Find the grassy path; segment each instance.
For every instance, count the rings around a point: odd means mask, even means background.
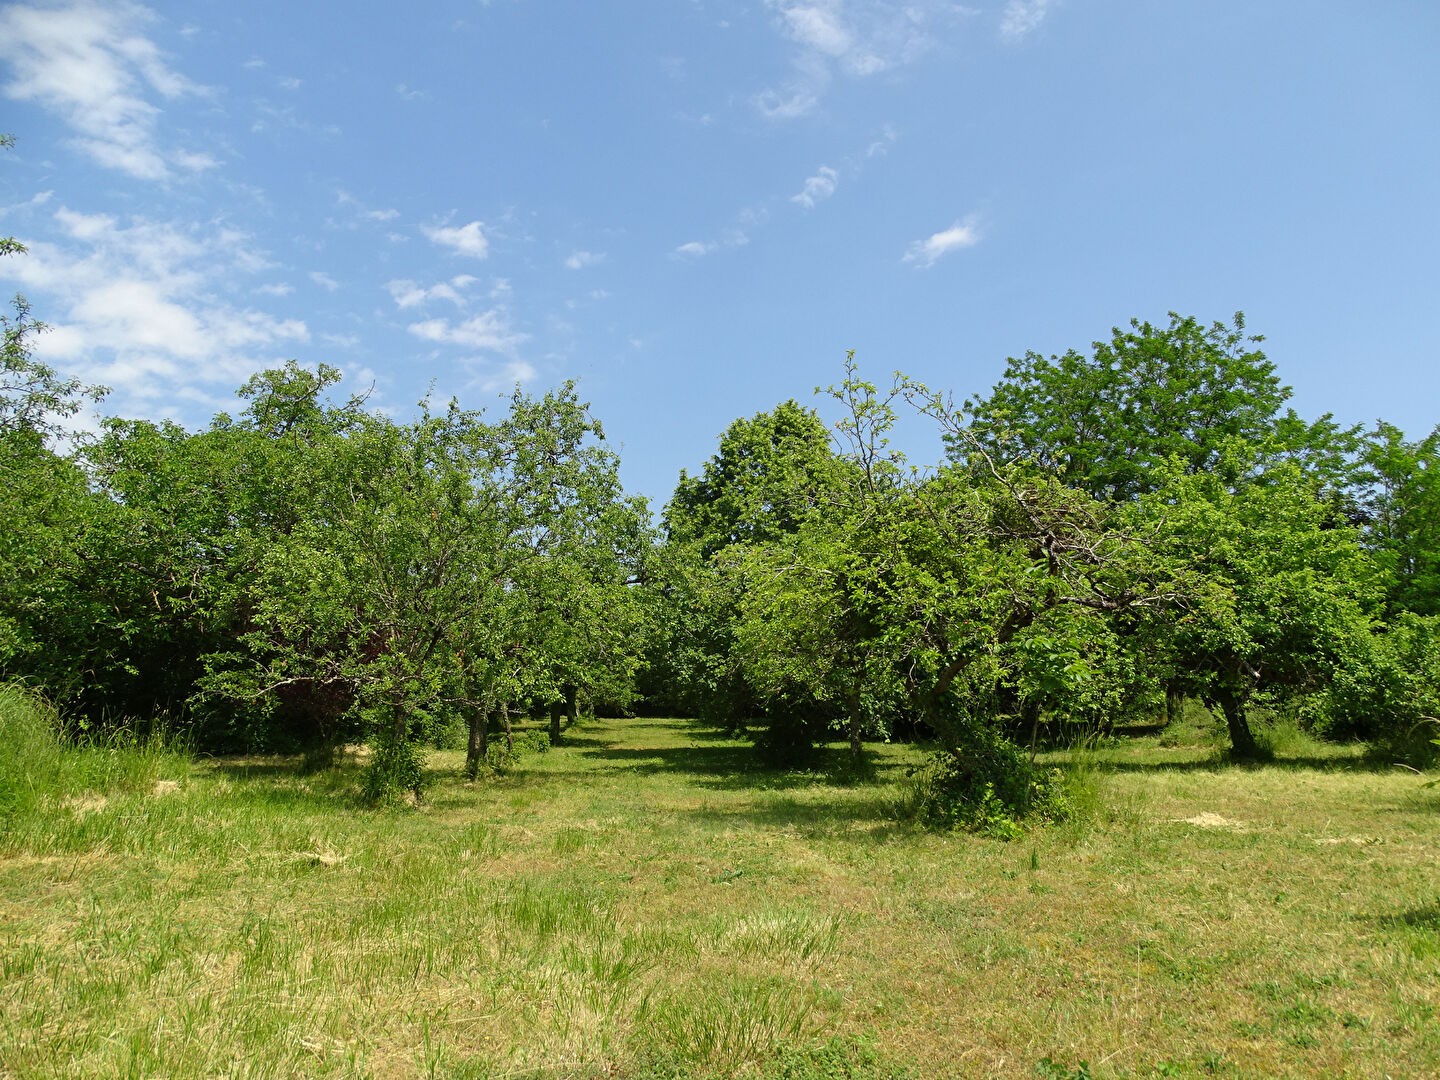
[[[1148,740],[1104,752],[1095,760],[1101,807],[1089,822],[1005,842],[919,832],[894,815],[909,749],[878,746],[875,781],[846,787],[823,773],[758,771],[746,746],[680,720],[593,721],[505,776],[472,786],[458,781],[459,755],[436,754],[438,781],[422,811],[371,813],[348,801],[348,772],[298,777],[288,761],[202,761],[150,794],[73,801],[0,831],[0,1076],[857,1076],[1440,1076],[1440,798],[1405,775],[1361,770],[1339,755],[1245,770],[1216,767],[1201,750],[1165,750]]]

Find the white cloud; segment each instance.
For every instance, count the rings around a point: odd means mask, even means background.
[[[300,78],[292,76],[285,76],[277,79],[277,85],[282,89],[288,91],[297,91],[303,84]]]
[[[36,355],[82,380],[113,386],[116,395],[108,407],[123,415],[174,416],[188,403],[214,401],[214,391],[230,391],[257,368],[277,364],[310,336],[306,323],[235,304],[231,298],[250,288],[242,277],[269,265],[254,249],[254,239],[234,229],[182,227],[135,218],[124,224],[109,215],[87,214],[62,206],[53,213],[58,229],[53,240],[31,243],[28,257],[7,262],[5,269],[42,306],[53,329],[36,340]],[[255,291],[276,295],[281,287],[262,286]]]
[[[75,145],[100,164],[145,180],[167,180],[174,164],[186,169],[209,168],[215,163],[206,155],[169,152],[158,143],[156,128],[161,109],[150,100],[154,95],[171,100],[203,91],[167,66],[157,46],[138,30],[154,16],[146,9],[128,2],[100,3],[81,1],[58,7],[17,4],[0,11],[0,58],[9,62],[14,76],[2,89],[8,98],[36,103],[60,116],[76,134]]]
[[[1051,0],[1008,0],[1001,16],[1000,35],[1008,41],[1018,41],[1037,28],[1045,18],[1050,7]]]
[[[744,230],[737,228],[729,228],[718,240],[708,241],[691,241],[678,246],[672,252],[672,257],[693,259],[703,257],[718,250],[743,247],[749,243],[750,237]],[[756,212],[747,210],[738,215],[743,219],[748,219],[751,224],[758,224],[764,216]]]
[[[604,253],[596,253],[584,250],[576,250],[564,260],[564,264],[568,269],[577,270],[592,266],[604,261],[605,257]]]
[[[807,6],[799,4],[788,7],[782,7],[780,13],[791,37],[803,44],[827,55],[842,57],[854,47],[854,37],[840,22],[840,4],[832,1]]]
[[[511,389],[517,384],[523,385],[532,382],[539,374],[531,364],[523,360],[513,360],[504,364],[500,368],[481,377],[476,380],[481,389],[487,393]]]
[[[380,223],[391,221],[399,216],[399,211],[393,208],[370,208],[349,192],[340,188],[336,193],[336,200],[338,205],[352,209],[359,219]]]
[[[437,318],[408,325],[408,332],[423,340],[509,354],[529,336],[511,328],[507,312],[497,308],[463,321],[452,323],[449,319]]]
[[[331,276],[321,271],[313,271],[308,274],[309,279],[314,283],[327,291],[332,293],[337,291],[341,285]]]
[[[287,283],[275,283],[273,284],[264,284],[257,287],[256,291],[262,294],[271,296],[280,297],[287,296],[294,292],[294,287]]]
[[[902,260],[915,264],[920,268],[930,268],[941,258],[953,252],[974,246],[979,240],[978,228],[972,215],[946,229],[911,244]]]
[[[422,233],[435,244],[449,248],[457,254],[483,259],[488,255],[488,241],[483,231],[483,223],[477,220],[461,226],[422,226]]]
[[[814,111],[836,75],[863,78],[913,62],[935,44],[936,24],[964,13],[952,0],[765,0],[775,14],[777,30],[797,47],[791,59],[792,75],[777,87],[769,87],[755,96],[754,104],[766,117],[779,120],[794,119]]]
[[[791,197],[791,201],[809,209],[833,194],[838,184],[839,174],[837,170],[828,166],[821,166],[816,174],[806,179],[802,189],[799,193]]]
[[[398,279],[387,282],[385,286],[398,306],[403,309],[422,305],[432,300],[443,299],[460,306],[465,305],[465,299],[460,293],[479,279],[469,275],[458,275],[445,282],[438,283],[427,288],[407,279]]]

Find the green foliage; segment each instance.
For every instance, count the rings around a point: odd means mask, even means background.
[[[549,733],[541,730],[529,730],[516,733],[511,741],[496,740],[490,744],[487,751],[486,764],[491,770],[502,774],[527,756],[546,753],[551,747]]]
[[[1187,585],[1177,619],[1152,620],[1144,627],[1148,645],[1171,657],[1190,690],[1226,717],[1234,754],[1253,757],[1261,753],[1245,718],[1248,703],[1265,690],[1277,704],[1324,690],[1345,666],[1345,657],[1369,639],[1370,615],[1379,600],[1380,579],[1375,564],[1364,552],[1354,529],[1337,525],[1310,481],[1294,464],[1283,464],[1235,487],[1213,474],[1178,475],[1139,503],[1136,528],[1154,528],[1153,549]]]
[[[1074,812],[1065,774],[1059,769],[1040,766],[993,727],[973,721],[964,725],[965,733],[957,739],[957,749],[933,753],[927,764],[913,773],[909,811],[931,827],[961,829],[1006,840],[1018,839],[1026,822],[1047,823],[1066,821]]]
[[[1424,615],[1440,615],[1440,427],[1422,440],[1408,442],[1394,425],[1380,423],[1370,438],[1364,457],[1372,479],[1368,516],[1368,540],[1387,569],[1388,607],[1391,613],[1412,612]]]
[[[699,478],[683,473],[662,519],[667,541],[653,585],[658,619],[652,649],[652,684],[660,683],[659,701],[668,700],[724,729],[739,730],[758,718],[768,748],[783,759],[804,755],[812,738],[816,696],[786,673],[765,665],[765,657],[777,655],[756,637],[765,630],[755,619],[755,603],[746,569],[767,550],[779,550],[799,532],[822,521],[838,506],[847,468],[831,449],[829,434],[815,412],[788,400],[770,411],[731,424]]]
[[[705,559],[733,544],[761,543],[793,533],[803,521],[827,508],[835,481],[836,460],[831,450],[829,434],[815,412],[790,400],[752,418],[736,420],[722,435],[716,454],[706,463],[700,476],[692,477],[683,471],[662,519],[667,538],[674,543],[696,543]]]
[[[1254,443],[1263,442],[1290,390],[1280,384],[1271,362],[1255,347],[1263,339],[1247,335],[1243,315],[1237,313],[1231,326],[1217,322],[1207,327],[1196,319],[1171,313],[1168,327],[1132,320],[1128,330],[1113,329],[1110,341],[1094,343],[1091,357],[1073,351],[1047,359],[1034,352],[1008,362],[1006,372],[988,397],[967,401],[973,438],[997,461],[1028,460],[1054,470],[1062,480],[1097,496],[1125,500],[1152,489],[1155,470],[1174,459],[1182,460],[1188,473],[1213,472],[1223,466],[1225,444],[1236,439]],[[971,449],[964,440],[951,436],[951,455],[964,461]]]
[[[1318,698],[1303,715],[1314,728],[1336,737],[1363,737],[1371,740],[1373,753],[1378,759],[1426,769],[1440,760],[1433,743],[1435,718],[1440,716],[1440,618],[1404,613],[1349,652],[1326,693]]]

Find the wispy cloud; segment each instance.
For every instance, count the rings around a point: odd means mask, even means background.
[[[568,256],[564,261],[565,267],[571,270],[579,270],[603,262],[605,258],[604,253],[597,253],[584,250],[577,250]]]
[[[173,100],[204,91],[167,65],[159,48],[140,31],[154,16],[145,8],[129,3],[82,2],[58,6],[17,4],[0,10],[0,58],[8,62],[14,77],[3,88],[10,99],[34,102],[60,116],[76,134],[75,145],[100,164],[144,180],[168,180],[175,167],[185,170],[208,168],[215,163],[208,155],[176,152],[161,145],[156,129],[161,110],[151,98]]]
[[[37,354],[55,367],[116,389],[112,407],[128,415],[175,416],[188,403],[213,401],[212,389],[229,390],[258,368],[277,363],[310,335],[305,323],[234,303],[231,298],[249,289],[244,276],[262,272],[271,265],[256,252],[253,237],[230,228],[184,227],[136,218],[124,223],[109,215],[84,213],[61,206],[52,215],[57,228],[52,240],[31,242],[27,258],[6,262],[5,271],[43,302],[52,330],[35,341]],[[258,291],[274,295],[281,288],[263,286]]]
[[[721,250],[743,247],[750,242],[749,233],[737,228],[728,230],[718,240],[702,241],[690,241],[677,246],[672,252],[673,257],[681,259],[697,259]]]
[[[335,292],[339,289],[340,285],[333,277],[326,273],[319,271],[313,271],[308,274],[309,278],[313,283],[331,293]]]
[[[1018,41],[1036,29],[1043,21],[1051,8],[1052,0],[1008,0],[1002,12],[999,30],[1001,37],[1009,41]]]
[[[448,248],[458,254],[481,259],[488,255],[488,240],[483,230],[483,223],[477,220],[461,226],[422,226],[422,233],[435,244]]]
[[[955,17],[962,10],[949,0],[766,0],[779,32],[797,47],[791,58],[791,76],[754,96],[755,106],[767,117],[781,121],[805,116],[817,107],[832,81],[838,76],[862,78],[908,64],[932,48],[938,24]]]
[[[399,308],[403,309],[420,306],[432,300],[443,299],[462,307],[466,301],[461,292],[476,283],[478,279],[469,275],[457,275],[448,281],[425,287],[411,280],[398,279],[387,282],[385,287]]]
[[[830,166],[821,165],[816,174],[805,180],[802,190],[789,200],[809,209],[834,194],[839,181],[839,172]]]
[[[925,239],[912,242],[902,260],[923,269],[931,267],[941,258],[953,252],[974,246],[980,238],[976,221],[973,215],[943,230],[935,233]]]
[[[344,188],[336,191],[336,201],[339,206],[347,208],[354,214],[356,220],[380,223],[387,222],[399,217],[399,211],[393,208],[371,208]],[[355,219],[347,225],[351,228],[355,228]]]
[[[538,375],[537,370],[529,363],[523,360],[511,360],[497,369],[488,371],[476,378],[475,382],[484,392],[491,393],[509,389],[517,385],[525,385],[535,380]]]
[[[411,334],[423,340],[504,354],[508,354],[528,339],[527,335],[516,330],[511,326],[508,313],[498,308],[456,323],[440,317],[411,324],[406,328]]]
[[[294,287],[287,283],[269,283],[258,286],[255,291],[264,295],[279,297],[283,297],[294,293]]]

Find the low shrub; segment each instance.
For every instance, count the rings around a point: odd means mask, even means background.
[[[503,773],[527,755],[547,752],[551,747],[549,734],[546,730],[536,729],[515,733],[511,744],[502,739],[493,739],[487,748],[486,763],[489,768],[498,773]]]
[[[996,732],[977,727],[970,730],[955,749],[935,752],[926,764],[912,771],[911,811],[923,822],[933,827],[965,830],[1008,840],[1020,837],[1025,822],[1058,822],[1070,818],[1076,809],[1064,770],[1035,764],[1023,749]]]

